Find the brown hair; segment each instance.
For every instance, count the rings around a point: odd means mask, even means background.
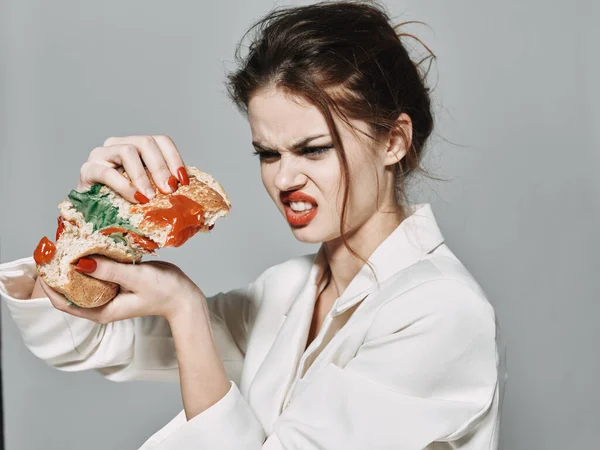
[[[345,190],[341,212],[340,229],[342,240],[351,253],[370,266],[369,262],[349,246],[344,230],[349,194],[349,175],[347,158],[333,116],[334,112],[353,130],[349,119],[362,120],[368,124],[375,140],[383,137],[394,128],[400,132],[408,152],[395,168],[396,199],[403,213],[408,202],[405,186],[407,177],[417,171],[428,174],[420,165],[426,142],[432,132],[434,123],[429,91],[424,81],[428,71],[420,74],[420,66],[424,61],[435,59],[435,55],[417,38],[407,33],[398,33],[397,29],[411,21],[392,26],[385,8],[375,2],[355,1],[327,1],[299,7],[288,7],[275,9],[251,26],[238,45],[235,56],[240,68],[226,76],[228,94],[241,112],[247,117],[249,98],[260,89],[275,86],[307,100],[320,110],[327,122],[340,162]],[[430,55],[417,63],[413,62],[401,41],[402,36],[414,38],[426,48]],[[406,113],[412,120],[412,140],[397,123],[400,113]],[[254,29],[258,29],[245,58],[240,57],[242,40]]]

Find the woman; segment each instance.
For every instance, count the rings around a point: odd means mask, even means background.
[[[268,269],[247,287],[207,297],[176,265],[151,261],[136,266],[120,264],[101,257],[85,258],[78,269],[96,278],[117,282],[124,289],[113,301],[102,307],[89,310],[67,306],[68,301],[37,278],[32,257],[4,264],[0,276],[3,296],[31,351],[55,367],[69,371],[95,369],[111,380],[178,380],[181,384],[184,410],[143,444],[142,449],[497,449],[501,380],[497,353],[495,314],[482,289],[445,244],[429,204],[410,204],[405,201],[405,179],[418,168],[433,122],[428,90],[383,10],[367,4],[331,2],[275,11],[259,22],[260,32],[239,69],[229,77],[229,94],[248,118],[264,186],[299,241],[322,244],[317,254],[294,258]],[[78,191],[98,182],[109,185],[133,202],[146,202],[145,191],[150,186],[143,169],[144,162],[166,193],[187,182],[181,157],[173,141],[164,135],[109,138],[81,168]],[[117,170],[121,165],[132,177],[134,186],[129,186]]]

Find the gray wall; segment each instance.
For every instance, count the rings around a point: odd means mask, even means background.
[[[447,183],[424,182],[414,187],[413,200],[431,202],[448,244],[485,288],[495,307],[508,348],[508,380],[501,434],[503,450],[591,448],[600,435],[600,395],[596,386],[600,376],[598,279],[600,167],[598,125],[600,121],[597,54],[599,9],[597,2],[580,2],[444,0],[386,2],[396,20],[424,20],[431,28],[411,27],[438,54],[435,97],[439,123],[426,164],[435,174],[452,179]],[[53,233],[58,203],[77,183],[78,171],[89,151],[111,135],[166,133],[173,137],[187,162],[215,175],[226,188],[235,206],[229,218],[220,221],[210,237],[190,241],[184,248],[162,250],[163,258],[181,266],[209,294],[243,285],[270,265],[317,248],[297,243],[263,190],[257,161],[251,156],[250,129],[224,95],[224,70],[232,67],[234,46],[252,22],[275,5],[270,0],[206,2],[115,1],[87,2],[5,0],[0,7],[0,42],[2,46],[1,152],[0,169],[0,257],[3,262],[30,255],[41,236]],[[3,303],[2,335],[7,449],[134,449],[182,409],[178,386],[158,383],[111,383],[95,373],[64,373],[46,366],[27,351]]]

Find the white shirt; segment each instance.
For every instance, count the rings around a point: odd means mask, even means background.
[[[294,258],[265,270],[251,285],[208,298],[215,339],[232,385],[225,397],[187,422],[184,410],[151,437],[138,450],[237,449],[270,450],[315,449],[497,450],[502,393],[507,376],[499,350],[498,326],[494,311],[480,285],[447,247],[429,204],[410,205],[412,213],[377,248],[370,259],[380,284],[376,283],[370,268],[365,265],[334,304],[312,344],[305,350],[316,296],[323,287],[321,281],[326,265],[323,247],[315,254]],[[48,298],[18,300],[29,297],[37,274],[32,257],[0,264],[0,293],[20,330],[26,346],[38,357],[62,371],[97,370],[110,380],[178,380],[177,359],[168,323],[162,318],[153,316],[120,321],[105,326],[55,310]]]

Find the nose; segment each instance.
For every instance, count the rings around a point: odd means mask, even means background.
[[[299,189],[306,184],[307,178],[302,172],[298,163],[295,158],[289,158],[281,157],[278,171],[275,180],[275,186],[281,191],[286,191]]]

